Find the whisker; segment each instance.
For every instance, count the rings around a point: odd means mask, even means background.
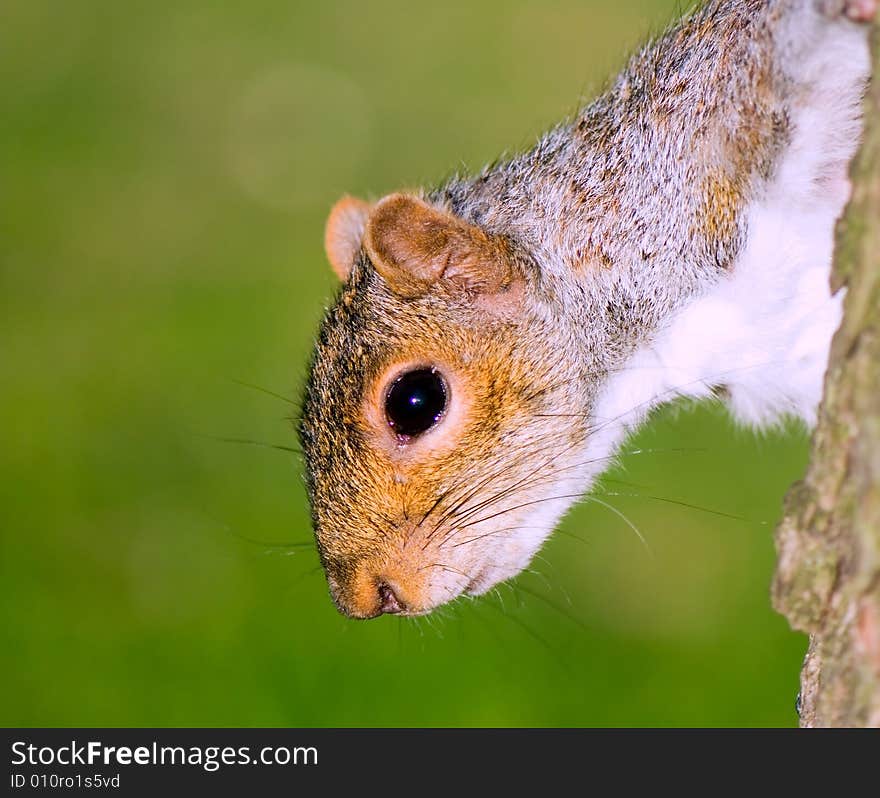
[[[274,397],[292,405],[298,404],[294,400],[275,392],[260,386],[233,378],[232,382],[240,386],[248,388],[265,394]]]
[[[583,461],[558,468],[546,475],[540,474],[537,479],[529,480],[546,465],[550,465],[554,459],[565,454],[565,451],[558,453],[516,482],[506,487],[499,492],[469,508],[458,516],[459,522],[467,519],[476,512],[492,505],[502,500],[518,489],[530,489],[538,486],[555,482],[561,473],[600,462],[614,460],[622,454],[631,455],[672,452],[679,453],[687,452],[706,451],[698,447],[666,447],[668,448],[637,449],[622,453],[616,453]],[[441,541],[441,546],[453,535],[456,530],[454,527]],[[422,549],[424,549],[437,530],[435,527]],[[447,520],[451,513],[447,513],[438,523],[437,528],[441,525],[443,520]],[[463,528],[459,523],[456,528]]]
[[[559,528],[555,530],[554,534],[559,534],[573,539],[585,546],[590,546],[591,542],[562,528]]]
[[[541,530],[545,528],[537,526],[511,526],[487,532],[464,541],[459,542],[453,545],[452,548],[456,548],[485,538],[491,536],[518,530],[534,529]]]
[[[612,505],[591,495],[585,497],[585,501],[596,503],[603,506],[623,520],[632,530],[641,542],[649,555],[653,556],[653,553],[645,538],[634,523],[623,513]]]
[[[530,482],[528,481],[529,475],[513,485],[509,486],[499,493],[472,508],[459,517],[464,521],[473,510],[480,510],[504,498],[517,489],[528,489],[555,482],[560,474],[589,465],[618,458],[621,454],[615,453],[610,455],[595,458],[559,467],[547,474],[542,474],[536,479]],[[643,449],[633,450],[623,454],[638,454],[655,453],[669,451],[684,451],[684,449]]]
[[[513,466],[509,461],[505,461],[499,470],[492,472],[482,480],[459,501],[443,514],[427,537],[423,546],[423,551],[428,545],[444,522],[452,516],[485,486],[490,483],[497,477],[501,476]],[[487,502],[496,501],[508,494],[517,487],[517,482],[513,486],[508,486]],[[463,515],[465,517],[487,505],[485,501],[467,509]],[[533,451],[526,446],[521,447],[525,450],[524,455],[534,456]],[[527,474],[523,479],[528,479],[531,474]],[[441,547],[445,541],[445,538],[441,542]],[[513,465],[520,461],[515,460]],[[540,464],[536,470],[541,469]]]
[[[477,619],[481,626],[487,630],[500,646],[505,654],[510,654],[510,650],[509,641],[505,640],[503,636],[498,633],[498,624],[491,622],[485,618],[481,611],[482,606],[487,606],[488,602],[481,602],[469,597],[471,599],[468,604],[468,608],[471,616]],[[505,657],[505,661],[509,661],[509,657]]]
[[[295,454],[299,456],[303,454],[301,450],[295,447],[269,443],[243,438],[224,437],[209,435],[204,436],[220,442],[241,444],[273,449],[287,452]]]
[[[501,606],[502,611],[506,613],[506,608],[504,604],[504,600],[500,590],[498,586],[493,588],[492,592],[498,599]],[[491,606],[490,602],[485,602]]]
[[[522,488],[523,484],[528,482],[535,474],[571,449],[580,442],[577,441],[564,448],[562,452],[559,452],[550,457],[546,462],[540,463],[531,471],[511,485],[507,486],[500,492],[470,508],[465,512],[458,516],[459,520],[465,520],[474,514],[509,495],[514,491]]]
[[[520,582],[517,586],[519,590],[521,590],[527,594],[541,601],[568,620],[587,632],[592,631],[584,622],[569,611],[544,595],[530,589],[525,586]]]
[[[603,492],[599,495],[637,498],[648,499],[674,505],[733,520],[749,524],[764,525],[769,523],[765,520],[756,520],[726,512],[670,498],[644,494],[619,492]]]
[[[546,575],[537,570],[533,568],[528,568],[523,572],[529,574],[541,580],[547,588],[552,590],[553,586],[552,582],[548,579]],[[537,560],[537,554],[535,558]],[[521,583],[519,586],[522,587]]]
[[[270,549],[285,550],[309,549],[316,550],[316,542],[313,538],[306,541],[282,542],[268,541],[252,538],[235,530],[231,525],[213,516],[210,512],[206,512],[206,516],[214,523],[218,525],[225,533],[245,543]]]
[[[577,499],[582,497],[581,493],[575,494],[565,494],[546,497],[529,501],[507,508],[488,516],[481,518],[458,527],[459,530],[487,521],[509,512],[529,506],[543,503],[549,501],[568,499]]]
[[[512,622],[518,626],[549,653],[554,661],[558,664],[568,673],[572,673],[571,667],[568,663],[550,643],[520,618],[513,614],[509,613],[487,601],[483,605],[491,607],[502,614]]]

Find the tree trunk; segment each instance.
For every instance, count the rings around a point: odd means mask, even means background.
[[[833,286],[847,288],[843,322],[833,341],[822,406],[813,439],[810,465],[803,481],[794,485],[787,497],[784,517],[776,532],[778,562],[773,588],[774,605],[796,629],[809,633],[809,645],[801,675],[800,720],[803,727],[846,726],[880,726],[880,80],[873,81],[866,102],[864,143],[852,169],[853,197],[838,230]],[[874,76],[880,76],[880,38],[875,25],[872,45]]]

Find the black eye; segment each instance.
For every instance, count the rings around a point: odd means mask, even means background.
[[[388,423],[398,435],[408,438],[422,434],[435,425],[443,415],[447,404],[447,391],[445,382],[439,372],[429,367],[408,372],[399,377],[391,386],[386,395],[385,409]]]

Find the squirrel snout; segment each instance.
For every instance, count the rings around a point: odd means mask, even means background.
[[[329,579],[332,592],[337,605],[342,612],[350,617],[360,619],[369,619],[384,614],[407,614],[413,611],[414,603],[408,596],[415,592],[415,588],[401,579],[395,579],[381,569],[365,564],[347,576],[334,576]]]

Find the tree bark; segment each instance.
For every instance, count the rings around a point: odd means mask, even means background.
[[[824,397],[812,443],[810,464],[804,480],[792,487],[786,499],[784,516],[776,532],[778,562],[773,587],[773,603],[795,629],[809,633],[809,645],[801,675],[800,720],[802,727],[849,726],[880,726],[880,80],[872,81],[865,107],[866,128],[862,148],[852,167],[853,196],[838,230],[832,287],[847,289],[843,322],[834,339],[826,378]],[[875,24],[872,43],[873,75],[880,76],[880,38]]]

